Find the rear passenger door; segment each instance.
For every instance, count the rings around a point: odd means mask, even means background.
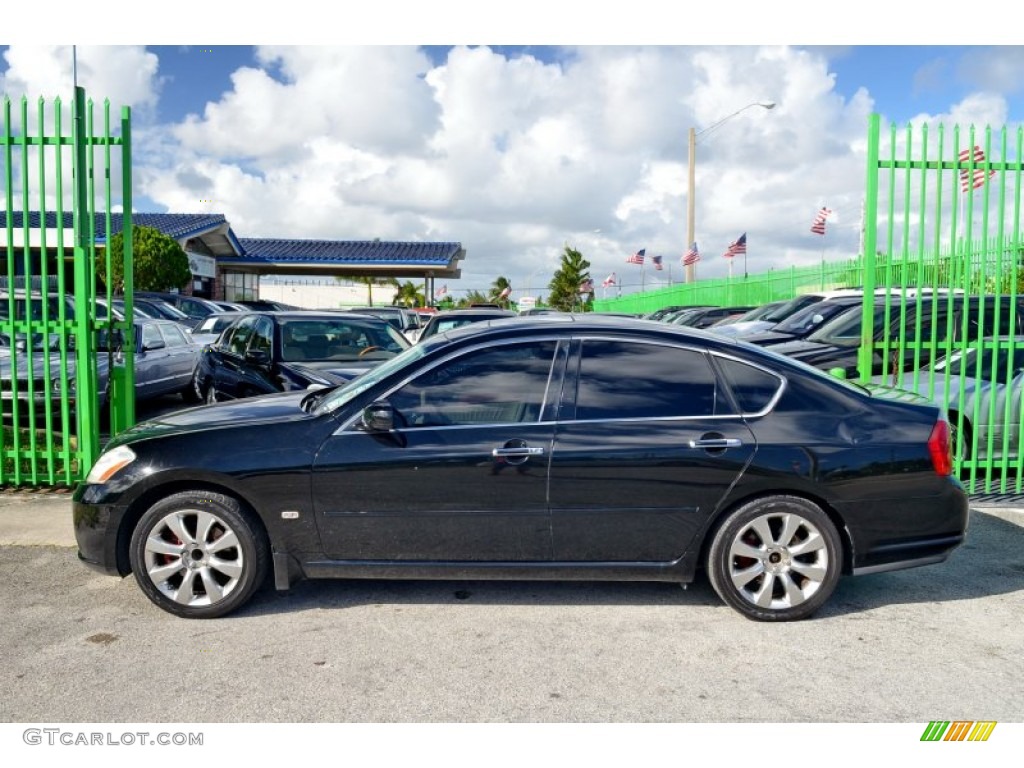
[[[585,337],[574,342],[564,401],[557,423],[551,461],[549,488],[555,562],[671,562],[682,556],[697,531],[748,464],[756,449],[752,434],[720,384],[710,357],[704,350],[669,343]]]

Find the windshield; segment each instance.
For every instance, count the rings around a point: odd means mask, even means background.
[[[863,313],[863,309],[860,305],[848,308],[813,332],[807,337],[808,341],[847,347],[860,346]],[[885,324],[885,316],[881,306],[876,306],[873,334],[873,338],[878,338]]]
[[[808,306],[798,311],[775,326],[771,331],[799,335],[805,335],[820,325],[848,309],[853,305],[847,303],[839,304],[823,301]]]
[[[417,345],[408,348],[402,353],[331,391],[314,409],[314,413],[318,415],[332,411],[343,406],[359,395],[396,372],[422,358],[431,345]]]
[[[409,347],[409,342],[393,327],[385,323],[364,323],[353,321],[339,315],[339,318],[295,319],[282,320],[280,324],[281,342],[281,360],[285,362],[314,361],[366,361],[390,359]]]
[[[782,321],[801,309],[811,304],[816,303],[822,299],[818,296],[804,295],[791,299],[763,317],[764,320],[775,323]]]

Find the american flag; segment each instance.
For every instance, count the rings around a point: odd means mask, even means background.
[[[435,291],[435,297],[438,298],[444,297],[447,294],[448,290],[446,285],[443,285]]]
[[[746,233],[743,233],[737,240],[730,244],[723,256],[727,258],[731,258],[741,254],[746,254],[747,250],[747,246]]]
[[[661,255],[653,255],[651,258],[652,263],[654,264],[655,270],[659,270],[659,271],[663,269],[663,259]]]
[[[813,233],[821,235],[825,235],[825,226],[827,217],[832,213],[831,209],[823,206],[815,217],[810,230]]]
[[[511,293],[511,288],[510,286],[503,289],[500,293],[498,299],[504,299],[509,297]]]
[[[966,169],[960,170],[961,191],[964,192],[984,186],[988,179],[995,175],[996,170],[990,170],[986,176],[985,170],[977,167],[973,171],[973,182],[972,178],[972,172]],[[967,163],[971,160],[973,151],[973,161],[975,166],[985,164],[985,154],[979,146],[975,145],[972,150],[966,149],[960,151],[959,160],[960,164]]]
[[[579,293],[583,294],[594,293],[594,287],[593,280],[588,278],[582,281],[579,285]]]
[[[696,242],[694,242],[689,249],[683,256],[681,261],[684,266],[689,266],[694,264],[700,260],[700,256]]]
[[[645,258],[645,249],[641,249],[635,253],[627,258],[626,261],[627,263],[638,264],[643,265]]]
[[[602,287],[608,287],[617,284],[617,278],[615,273],[613,272],[606,277],[602,283]]]

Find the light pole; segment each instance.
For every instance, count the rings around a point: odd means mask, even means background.
[[[687,213],[687,239],[684,250],[691,247],[695,239],[695,183],[696,143],[699,136],[706,134],[746,110],[755,106],[770,110],[776,106],[776,102],[768,101],[753,102],[730,114],[704,129],[697,131],[693,126],[689,130],[688,153],[688,190]],[[687,264],[685,278],[687,283],[693,282],[695,278],[695,264]]]

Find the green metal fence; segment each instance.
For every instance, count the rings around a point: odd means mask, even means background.
[[[27,98],[0,100],[0,177],[4,185],[4,200],[0,215],[0,248],[4,253],[4,270],[0,278],[0,366],[3,383],[3,417],[0,421],[0,485],[72,485],[83,478],[99,455],[102,432],[118,432],[134,420],[134,354],[131,328],[131,191],[130,110],[122,108],[118,136],[112,131],[110,105],[105,101],[101,112],[102,128],[96,125],[95,106],[78,87],[69,110],[59,98],[49,105],[41,99],[32,106]],[[117,319],[109,310],[114,285],[109,250],[97,248],[98,226],[109,241],[111,211],[116,205],[123,208],[125,314]],[[99,330],[108,338],[120,331],[127,343],[101,361],[95,348]],[[101,390],[109,393],[109,419],[101,424],[100,412]]]
[[[1021,182],[1024,130],[966,128],[892,127],[883,132],[879,116],[873,115],[869,123],[865,205],[864,288],[869,291],[880,285],[896,296],[910,286],[928,285],[947,290],[942,318],[943,302],[931,302],[930,315],[905,301],[886,306],[886,311],[901,318],[885,338],[874,338],[869,321],[876,311],[865,301],[859,364],[860,379],[873,377],[872,361],[880,348],[885,377],[946,405],[956,437],[957,466],[969,490],[975,493],[1021,493],[1024,464],[1021,395],[1024,378],[1024,304],[1021,300]],[[910,372],[888,369],[888,362],[907,359],[906,351],[927,352],[928,364]]]
[[[749,274],[743,277],[712,279],[674,285],[650,291],[622,296],[596,296],[593,311],[643,314],[671,305],[754,306],[777,300],[787,299],[812,291],[857,287],[861,285],[864,266],[861,258],[852,258],[844,261],[823,263],[815,266],[796,267]],[[598,288],[598,292],[615,293],[616,287]]]

